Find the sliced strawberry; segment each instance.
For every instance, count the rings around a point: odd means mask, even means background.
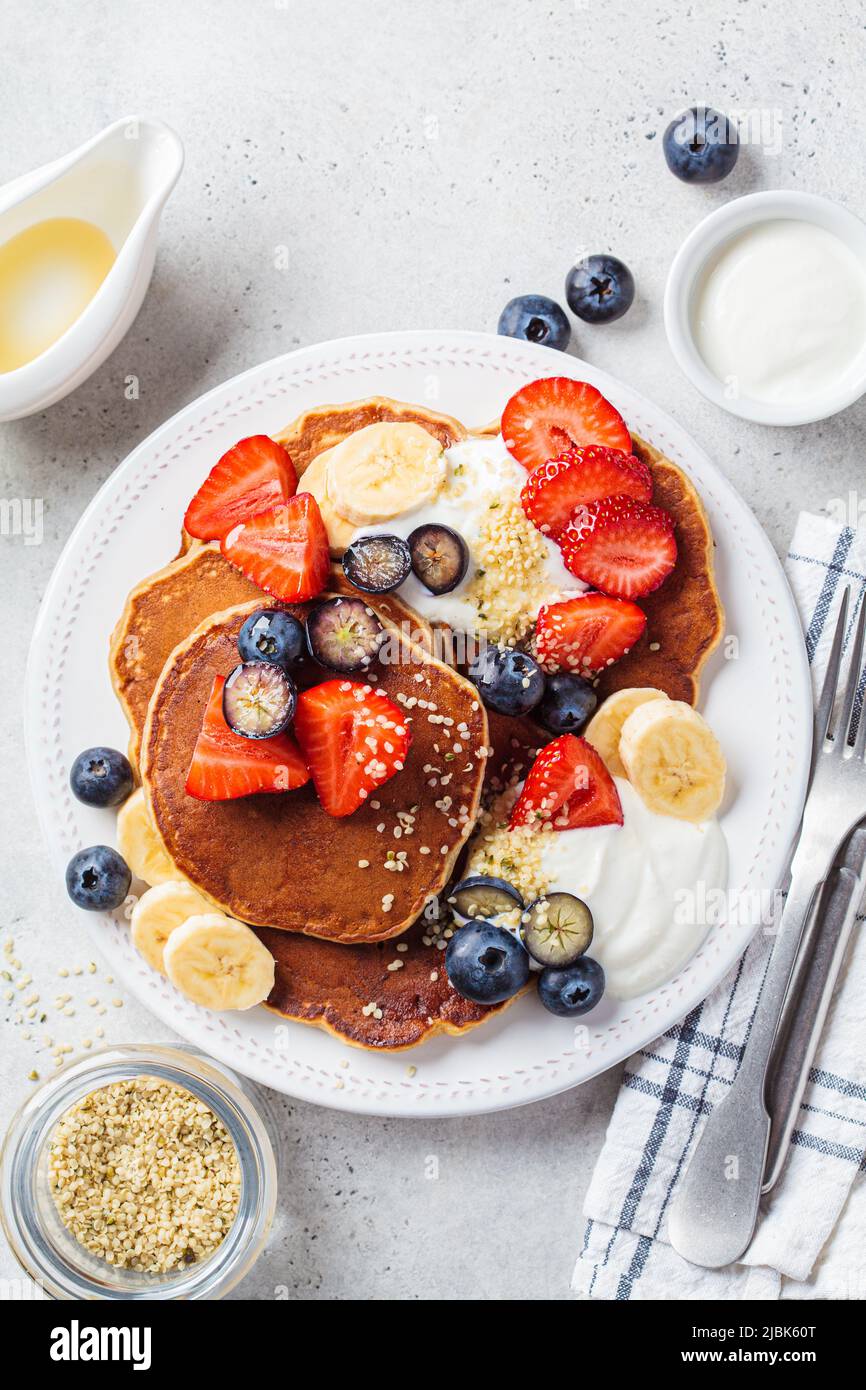
[[[542,607],[537,618],[534,643],[536,657],[547,670],[569,670],[585,674],[601,670],[626,654],[641,636],[646,626],[646,615],[637,604],[598,593],[590,593]]]
[[[222,456],[191,501],[185,515],[184,526],[189,534],[203,540],[221,539],[234,525],[289,499],[296,491],[297,477],[291,458],[283,447],[266,435],[256,435],[241,440]]]
[[[223,690],[226,677],[216,676],[214,681],[186,781],[186,790],[189,795],[203,801],[229,800],[261,792],[271,793],[291,790],[308,782],[310,776],[296,743],[285,733],[266,739],[245,738],[233,732],[226,723],[223,713]]]
[[[626,495],[645,503],[651,502],[652,482],[649,467],[638,458],[599,445],[568,449],[558,457],[540,465],[532,471],[521,493],[521,502],[526,515],[538,529],[554,538],[559,536],[578,506],[594,502],[615,494]]]
[[[330,572],[328,536],[314,497],[308,493],[300,493],[278,506],[237,525],[220,541],[223,555],[264,591],[279,599],[289,602],[304,602],[318,595],[326,585]]]
[[[550,377],[529,383],[512,396],[503,411],[501,428],[506,447],[527,470],[532,470],[572,446],[599,445],[631,454],[632,444],[628,430],[621,416],[593,385],[563,377]]]
[[[646,505],[623,496],[615,496],[579,508],[561,534],[559,541],[565,564],[577,577],[612,596],[624,598],[637,598],[648,594],[658,588],[673,570],[678,555],[672,516],[661,508]]]
[[[542,748],[535,758],[510,817],[509,828],[534,825],[553,830],[572,829],[623,823],[623,813],[617,789],[599,754],[585,739],[566,733]]]
[[[304,691],[299,697],[294,728],[321,803],[326,812],[335,817],[347,816],[358,809],[372,791],[402,770],[411,740],[409,729],[400,708],[366,684],[335,679]]]

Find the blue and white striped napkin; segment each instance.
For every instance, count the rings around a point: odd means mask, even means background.
[[[706,1118],[732,1082],[749,1028],[773,940],[760,932],[735,968],[708,1000],[657,1041],[628,1060],[617,1102],[585,1202],[586,1230],[571,1285],[578,1297],[608,1300],[673,1299],[866,1298],[866,1183],[861,1176],[866,1163],[866,944],[858,929],[800,1109],[785,1172],[744,1262],[723,1271],[704,1270],[681,1259],[667,1242],[667,1217],[674,1191]],[[786,562],[787,574],[801,613],[815,686],[820,687],[842,591],[849,583],[852,593],[848,638],[866,590],[866,533],[805,512],[800,516]]]

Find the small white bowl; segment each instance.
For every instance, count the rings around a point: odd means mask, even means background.
[[[769,403],[741,395],[735,398],[727,394],[725,384],[709,369],[696,343],[693,328],[694,294],[708,263],[724,243],[750,227],[778,219],[805,220],[834,234],[866,264],[866,224],[850,211],[822,196],[792,191],[766,191],[743,196],[708,215],[689,234],[675,256],[667,278],[664,305],[665,328],[670,348],[680,368],[707,399],[736,416],[763,424],[790,426],[816,422],[845,409],[866,392],[866,365],[857,379],[820,396],[789,403]]]

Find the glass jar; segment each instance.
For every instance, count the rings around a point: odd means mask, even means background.
[[[0,1216],[8,1242],[23,1268],[49,1295],[62,1300],[125,1300],[220,1299],[248,1273],[263,1247],[275,1212],[277,1175],[273,1144],[251,1084],[192,1050],[153,1045],[124,1045],[104,1049],[66,1067],[37,1089],[13,1117],[0,1154]],[[236,1148],[241,1175],[239,1207],[234,1222],[218,1249],[206,1260],[161,1275],[115,1267],[80,1244],[61,1222],[49,1185],[49,1156],[52,1133],[64,1113],[85,1095],[113,1083],[139,1076],[159,1077],[193,1093],[222,1121]]]

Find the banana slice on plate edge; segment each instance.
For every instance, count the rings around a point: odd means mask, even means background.
[[[209,911],[189,918],[171,933],[164,948],[164,966],[169,980],[187,997],[201,1006],[213,1010],[245,1010],[263,1002],[273,989],[276,961],[249,926],[218,912]]]
[[[717,738],[701,715],[685,702],[662,700],[643,703],[632,711],[623,724],[619,744],[619,753],[628,778],[649,809],[655,813],[695,822],[707,821],[716,813],[724,797],[726,773],[726,762]]]
[[[597,710],[584,731],[584,737],[596,749],[612,776],[623,777],[627,775],[619,753],[619,744],[623,725],[631,713],[642,704],[655,700],[668,700],[666,693],[654,687],[632,687],[619,690],[610,695]]]

